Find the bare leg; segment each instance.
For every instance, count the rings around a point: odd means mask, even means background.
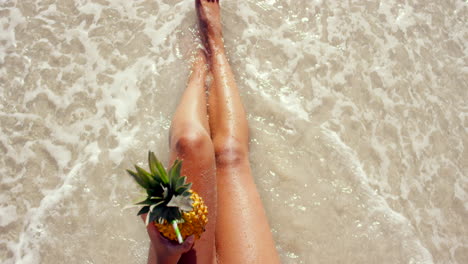
[[[182,97],[174,115],[172,122],[170,139],[171,157],[171,164],[176,158],[183,159],[182,174],[188,177],[188,181],[193,183],[193,188],[204,200],[208,208],[208,223],[205,231],[192,250],[182,256],[179,263],[216,263],[215,244],[215,232],[217,205],[215,163],[215,159],[213,149],[213,145],[209,133],[209,127],[207,117],[205,86],[205,81],[207,72],[206,59],[203,53],[200,51],[194,64],[188,85]]]
[[[248,126],[244,110],[234,77],[224,51],[224,45],[222,36],[218,1],[198,0],[196,2],[202,30],[204,34],[210,55],[211,69],[214,77],[213,84],[209,91],[209,118],[211,133],[215,151],[217,172],[216,172],[218,191],[218,210],[216,230],[216,249],[220,263],[279,263],[279,259],[265,213],[251,173],[248,154]]]

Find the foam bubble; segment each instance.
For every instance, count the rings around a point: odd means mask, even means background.
[[[8,206],[1,206],[0,209],[0,226],[4,227],[11,223],[15,221],[18,217],[16,209],[16,206],[10,205],[6,205]]]

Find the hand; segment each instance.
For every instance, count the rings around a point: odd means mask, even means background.
[[[194,236],[192,235],[186,238],[182,245],[175,242],[170,241],[161,235],[154,224],[150,223],[147,227],[147,231],[151,241],[151,246],[150,250],[152,249],[156,255],[157,263],[177,263],[180,258],[182,254],[188,252],[192,247],[194,243]],[[144,214],[141,217],[144,223],[148,214]]]

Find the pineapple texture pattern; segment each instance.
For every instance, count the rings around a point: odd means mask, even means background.
[[[191,191],[191,199],[194,201],[192,205],[193,206],[193,210],[189,212],[184,212],[182,215],[184,222],[178,224],[181,234],[184,240],[191,235],[195,235],[195,239],[199,239],[201,235],[205,230],[204,226],[205,227],[208,221],[207,215],[208,211],[207,206],[203,202],[202,198],[195,192]],[[166,221],[162,224],[154,223],[161,234],[170,240],[176,241],[177,237],[173,228],[171,224]]]

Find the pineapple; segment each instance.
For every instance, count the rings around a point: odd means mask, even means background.
[[[181,171],[182,161],[176,160],[170,169],[167,172],[160,161],[155,157],[154,153],[150,151],[148,157],[150,173],[135,164],[136,172],[129,170],[126,171],[135,179],[138,184],[146,190],[147,198],[136,205],[143,205],[138,215],[148,213],[145,224],[154,223],[157,228],[162,235],[170,240],[178,240],[180,244],[187,236],[194,235],[197,240],[204,231],[208,220],[207,218],[208,210],[202,199],[195,191],[191,190],[191,183],[186,183],[186,177],[181,177],[180,173]]]

